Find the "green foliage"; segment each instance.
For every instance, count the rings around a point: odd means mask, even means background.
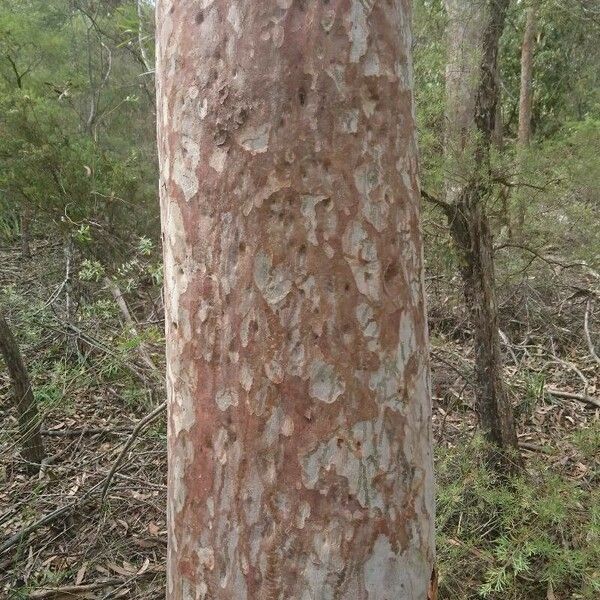
[[[445,89],[445,67],[446,53],[444,43],[445,37],[444,30],[446,21],[442,0],[421,0],[414,3],[414,60],[415,100],[417,108],[417,118],[418,138],[421,155],[423,184],[426,189],[436,190],[441,188],[443,181],[442,159],[443,145]]]
[[[154,237],[156,233],[154,139],[152,87],[140,62],[136,36],[134,45],[132,27],[137,31],[136,1],[122,2],[115,12],[92,0],[69,3],[58,0],[5,0],[0,18],[0,129],[3,141],[0,151],[0,234],[6,238],[15,236],[18,216],[24,209],[28,211],[37,230],[53,230],[66,238],[71,236],[90,254],[107,258],[117,250],[125,251],[134,217],[136,232]],[[150,27],[151,19],[145,20],[144,27]]]
[[[581,483],[549,471],[545,463],[530,461],[526,475],[504,481],[485,466],[486,447],[478,437],[461,448],[442,448],[437,451],[438,492],[437,497],[438,557],[440,573],[441,598],[461,600],[480,598],[511,600],[546,600],[549,587],[559,598],[596,599],[600,589],[600,574],[597,567],[600,556],[600,492],[598,488],[588,489]],[[594,432],[588,434],[597,441],[600,429],[596,424]]]

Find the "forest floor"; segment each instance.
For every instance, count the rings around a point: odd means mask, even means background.
[[[67,323],[64,302],[57,299],[65,293],[62,247],[41,241],[34,249],[35,258],[25,269],[17,247],[0,251],[2,270],[0,285],[9,295],[12,321],[18,332],[44,417],[43,428],[47,460],[37,477],[25,476],[18,458],[15,415],[10,400],[10,383],[5,372],[0,372],[0,598],[35,598],[163,598],[165,586],[166,534],[166,431],[164,411],[131,438],[135,426],[165,400],[160,384],[155,385],[139,357],[140,344],[127,343],[118,312],[108,310],[111,295],[104,293],[103,300],[107,313],[98,317],[98,310],[77,323]],[[454,520],[452,506],[467,505],[465,490],[479,485],[474,470],[455,466],[474,442],[476,427],[469,373],[472,366],[469,339],[455,339],[440,330],[432,318],[432,382],[434,402],[433,425],[440,484],[440,558],[441,598],[468,598],[480,595],[498,598],[588,598],[570,591],[562,579],[540,578],[530,596],[502,595],[502,581],[490,580],[501,557],[480,530],[468,532],[462,518]],[[525,353],[507,346],[505,371],[516,406],[520,444],[530,480],[548,472],[561,481],[561,490],[579,490],[582,499],[597,489],[600,476],[600,380],[597,365],[584,352],[550,359],[531,345]],[[589,509],[582,505],[583,516],[563,515],[565,523],[581,521],[581,534],[589,529]],[[128,441],[132,442],[111,480],[104,500],[101,494],[108,475]],[[144,341],[161,370],[161,344]],[[475,580],[471,586],[461,560],[477,561],[482,567],[468,571]],[[513,567],[509,577],[531,579],[531,572]],[[598,568],[587,583],[579,583],[578,589],[592,589]],[[483,494],[478,503],[502,503]],[[153,327],[161,327],[160,321],[149,319]],[[577,400],[559,393],[583,396]],[[453,579],[462,570],[462,581]],[[537,486],[532,482],[532,498]]]

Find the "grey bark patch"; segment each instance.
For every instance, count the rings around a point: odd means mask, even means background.
[[[234,390],[227,389],[218,391],[215,397],[215,400],[220,410],[223,411],[227,410],[231,406],[238,406],[238,393]]]
[[[274,268],[272,265],[272,258],[261,250],[256,253],[254,264],[254,282],[267,302],[271,305],[275,305],[284,299],[291,290],[292,284],[283,268],[279,267]]]
[[[310,367],[310,376],[309,393],[311,397],[326,403],[332,403],[344,392],[345,384],[339,377],[335,371],[334,367],[320,360],[314,360]]]

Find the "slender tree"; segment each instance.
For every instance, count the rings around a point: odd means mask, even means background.
[[[157,81],[169,404],[168,599],[314,599],[365,600],[433,598],[433,496],[427,347],[412,84],[409,1],[332,0],[328,2],[191,0],[157,2]]]
[[[492,190],[490,167],[490,151],[496,120],[498,97],[497,57],[499,41],[504,25],[508,0],[446,0],[448,19],[448,64],[446,74],[447,122],[446,153],[453,172],[448,178],[445,201],[438,202],[446,212],[452,237],[458,252],[466,306],[469,312],[474,339],[477,381],[476,398],[481,424],[487,438],[502,451],[495,456],[502,468],[518,464],[517,441],[511,405],[503,380],[503,367],[498,328],[492,239],[486,205]]]
[[[518,170],[522,178],[525,165],[525,153],[530,143],[531,133],[533,86],[533,56],[535,40],[536,20],[536,6],[533,0],[526,10],[526,20],[521,51],[521,67],[517,148]],[[520,198],[517,207],[517,233],[522,236],[525,222],[526,206],[524,198]]]
[[[26,470],[31,473],[37,472],[45,455],[40,430],[40,422],[37,405],[33,393],[27,369],[9,325],[0,311],[0,351],[10,375],[14,394],[14,401],[16,409],[19,427],[19,433],[21,440],[21,454],[26,463]]]
[[[533,3],[526,9],[526,21],[521,52],[521,72],[519,106],[518,143],[519,147],[525,147],[529,145],[531,134],[532,102],[533,90],[532,86],[533,72],[533,54],[535,38],[536,20],[536,11],[535,6]]]

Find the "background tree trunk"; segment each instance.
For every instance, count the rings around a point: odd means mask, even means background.
[[[488,440],[503,451],[514,449],[514,456],[499,461],[503,468],[513,466],[513,461],[518,461],[517,440],[511,406],[503,380],[496,300],[492,238],[485,204],[491,193],[490,172],[490,147],[495,126],[498,97],[497,58],[499,40],[503,29],[508,0],[494,0],[475,4],[469,0],[446,0],[449,23],[447,86],[447,112],[448,116],[447,149],[451,165],[460,164],[460,177],[450,180],[447,186],[448,215],[451,234],[458,252],[466,305],[469,313],[474,336],[477,382],[476,399],[481,425]],[[471,49],[469,53],[455,54],[457,45]],[[464,67],[455,63],[465,61]]]
[[[536,8],[533,3],[526,11],[526,22],[523,39],[521,57],[521,72],[519,106],[519,116],[517,146],[517,151],[519,178],[522,179],[525,168],[524,151],[529,145],[531,137],[532,106],[533,90],[532,86],[533,76],[533,55],[535,39],[536,19]],[[526,208],[525,200],[520,198],[517,208],[517,233],[522,235],[525,222]]]
[[[12,384],[21,440],[21,451],[23,458],[27,463],[27,470],[31,473],[37,472],[45,455],[40,430],[40,421],[36,402],[33,393],[28,373],[16,341],[4,316],[0,312],[0,351],[3,357],[10,375]]]
[[[311,599],[368,600],[429,598],[434,556],[433,494],[427,342],[423,287],[408,1],[260,2],[161,1],[157,4],[157,68],[161,197],[165,266],[169,419],[169,528],[168,595],[169,599]]]
[[[533,54],[536,22],[535,6],[530,6],[526,12],[526,22],[522,46],[521,59],[521,75],[519,107],[518,144],[521,148],[529,145],[531,134],[532,104],[532,95]]]

